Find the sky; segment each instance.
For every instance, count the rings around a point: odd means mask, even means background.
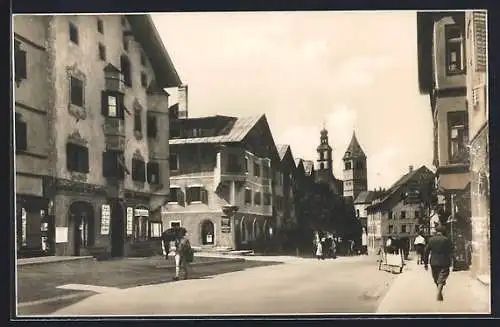
[[[190,117],[215,115],[246,116],[265,113],[276,144],[290,144],[294,156],[309,160],[317,160],[316,148],[320,139],[320,130],[325,126],[329,133],[329,142],[333,149],[334,175],[343,180],[343,156],[354,132],[367,157],[369,189],[389,187],[413,165],[416,169],[424,164],[432,170],[432,121],[429,97],[418,93],[417,55],[416,13],[408,11],[390,12],[347,12],[319,11],[314,12],[165,13],[151,15],[170,56],[183,82],[189,86],[188,107]],[[176,102],[176,93],[169,91],[172,95],[172,103]]]

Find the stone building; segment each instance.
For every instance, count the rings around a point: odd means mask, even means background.
[[[457,11],[453,12],[435,12],[417,13],[419,72],[419,85],[421,93],[429,94],[431,107],[435,123],[434,128],[435,139],[434,152],[438,178],[437,182],[444,210],[442,222],[448,225],[454,235],[459,233],[472,242],[472,272],[479,277],[484,276],[488,279],[490,267],[489,182],[488,120],[487,97],[487,60],[486,11]]]
[[[265,115],[238,118],[225,116],[215,116],[195,118],[179,117],[174,111],[171,115],[170,140],[170,199],[162,210],[162,219],[164,228],[177,225],[187,228],[192,245],[209,248],[252,249],[256,247],[271,244],[276,226],[275,189],[273,179],[279,173],[280,159],[275,145]]]
[[[16,189],[18,249],[45,249],[47,253],[59,255],[105,254],[115,256],[129,255],[138,247],[149,245],[161,232],[160,208],[169,193],[168,144],[168,94],[162,89],[181,85],[180,79],[150,17],[146,15],[58,15],[46,16],[16,15],[14,21],[16,152]]]
[[[372,204],[366,208],[368,216],[368,220],[367,224],[375,229],[373,242],[368,238],[369,251],[375,251],[379,245],[383,242],[390,236],[404,236],[409,237],[412,246],[414,239],[425,216],[428,212],[428,202],[429,186],[434,183],[434,174],[427,167],[423,166],[415,170],[410,166],[408,172],[397,181],[380,197],[374,200]]]
[[[351,141],[343,157],[344,167],[344,190],[343,194],[345,198],[354,201],[360,193],[367,190],[367,158],[358,141],[354,132],[353,133]]]

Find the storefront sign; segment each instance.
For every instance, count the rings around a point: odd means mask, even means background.
[[[101,235],[107,235],[109,234],[110,224],[110,217],[111,213],[110,209],[110,205],[102,205],[101,210]]]
[[[229,233],[231,232],[231,228],[230,219],[229,217],[222,217],[221,220],[221,232],[224,233]]]
[[[151,225],[151,237],[156,238],[157,238],[161,237],[162,231],[161,232],[162,223],[160,222],[152,222]]]
[[[147,209],[135,209],[134,215],[136,216],[147,217],[149,216],[149,210]],[[132,209],[131,207],[130,209]]]
[[[56,237],[56,243],[66,243],[68,240],[68,227],[56,227],[55,233],[56,231],[55,239]]]
[[[129,207],[127,208],[126,221],[126,230],[127,236],[128,236],[132,235],[133,229],[133,208]]]
[[[25,246],[27,245],[27,214],[25,209],[23,208],[21,209],[22,229],[22,245]]]
[[[209,234],[207,234],[206,237],[206,242],[209,244],[211,244],[213,239],[213,235]]]

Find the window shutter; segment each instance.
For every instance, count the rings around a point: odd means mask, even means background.
[[[208,204],[208,191],[206,189],[202,188],[201,191],[201,201],[206,204]]]
[[[26,51],[20,49],[16,49],[15,52],[15,77],[16,81],[20,81],[27,78],[27,72]]]
[[[186,188],[186,203],[189,204],[190,204],[191,200],[191,190],[190,188]]]
[[[486,23],[486,12],[477,11],[473,13],[474,40],[474,45],[476,61],[476,71],[486,72],[487,60],[486,56],[487,48]]]
[[[82,150],[80,160],[81,167],[81,172],[88,173],[89,171],[89,151],[87,147],[83,147]]]
[[[108,117],[108,96],[107,92],[103,91],[101,91],[101,112],[103,116]]]
[[[103,176],[106,177],[110,177],[112,176],[112,172],[114,168],[113,165],[113,160],[112,153],[107,151],[103,152],[103,159],[102,164]]]

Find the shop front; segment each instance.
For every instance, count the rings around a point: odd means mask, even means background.
[[[19,258],[54,255],[54,239],[55,235],[54,222],[54,216],[52,210],[49,206],[49,200],[42,197],[28,195],[16,194],[16,236],[17,254]]]

